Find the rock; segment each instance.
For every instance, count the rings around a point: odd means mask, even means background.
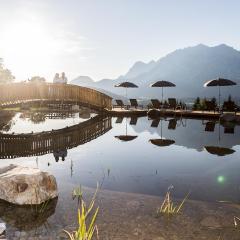
[[[160,117],[161,113],[159,110],[155,109],[150,109],[147,114],[149,118],[150,117],[152,119],[154,119]]]
[[[32,204],[30,205],[40,204],[50,199],[56,198],[58,194],[57,191],[57,186],[56,181],[54,176],[46,172],[43,172],[36,168],[24,167],[11,164],[11,165],[0,169],[0,199],[4,200],[11,203],[21,205],[25,205]]]
[[[80,109],[79,105],[73,105],[72,107],[72,111],[79,111]]]
[[[4,234],[6,230],[6,224],[4,223],[0,223],[0,236]]]
[[[220,120],[223,122],[234,122],[238,121],[238,116],[232,113],[225,113],[220,116]]]
[[[217,219],[215,219],[217,218],[213,216],[209,216],[205,218],[201,221],[201,225],[205,227],[212,228],[220,228],[221,226],[221,225]]]

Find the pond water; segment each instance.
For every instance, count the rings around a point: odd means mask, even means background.
[[[202,120],[168,118],[156,120],[150,120],[146,117],[134,118],[123,118],[109,117],[97,118],[95,113],[87,111],[73,114],[60,113],[52,114],[43,113],[35,116],[29,113],[15,113],[2,129],[2,133],[25,133],[45,131],[49,131],[79,124],[81,130],[81,123],[91,121],[90,126],[102,123],[103,131],[94,136],[74,144],[67,142],[65,148],[57,149],[49,149],[47,154],[42,155],[25,157],[21,152],[12,159],[2,151],[0,165],[1,167],[13,163],[27,166],[38,167],[42,170],[50,172],[56,177],[60,191],[59,198],[64,198],[61,194],[71,194],[68,183],[72,185],[81,185],[95,188],[97,182],[102,183],[102,188],[116,191],[147,194],[161,196],[165,194],[169,186],[174,186],[174,193],[176,197],[182,198],[190,191],[190,199],[215,202],[220,201],[240,202],[240,125],[221,125],[217,122]],[[68,204],[67,202],[61,201],[61,204]],[[94,127],[91,129],[100,129]]]

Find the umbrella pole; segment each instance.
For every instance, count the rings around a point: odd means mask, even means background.
[[[126,137],[127,135],[127,116],[126,118]]]
[[[128,105],[127,96],[127,87],[126,89],[126,100],[127,102],[126,109],[128,109]]]
[[[163,103],[163,86],[162,88],[162,105]]]
[[[220,111],[220,107],[221,103],[220,102],[221,95],[220,88],[220,84],[219,87],[219,113]]]
[[[162,103],[161,107],[163,110],[163,86],[162,89]]]
[[[219,127],[218,130],[219,134],[218,139],[219,137],[218,141],[219,139],[219,144],[221,139],[220,126],[220,117],[219,119],[219,125],[218,123]]]
[[[162,118],[161,120],[161,140],[162,138]]]

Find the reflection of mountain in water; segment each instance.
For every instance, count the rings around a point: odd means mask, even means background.
[[[195,149],[198,151],[202,151],[205,146],[216,146],[220,147],[231,148],[237,145],[240,145],[240,127],[239,125],[228,127],[230,126],[220,126],[220,129],[218,123],[214,123],[214,129],[207,129],[207,122],[200,120],[186,119],[178,120],[175,128],[171,128],[171,121],[168,120],[162,120],[162,137],[168,139],[174,140],[176,145],[182,146]],[[161,122],[157,125],[151,127],[152,121],[145,118],[139,118],[137,126],[132,126],[134,130],[138,133],[142,132],[147,131],[152,134],[157,134],[161,137]]]
[[[66,127],[62,129],[43,132],[39,133],[19,134],[0,134],[0,158],[13,158],[26,156],[30,156],[43,155],[47,153],[60,151],[76,147],[80,145],[90,141],[102,135],[108,131],[112,128],[111,123],[111,117],[101,115],[95,117],[83,122],[70,127]]]

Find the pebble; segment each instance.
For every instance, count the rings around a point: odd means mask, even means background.
[[[0,236],[4,234],[6,230],[6,224],[4,223],[0,223]]]

